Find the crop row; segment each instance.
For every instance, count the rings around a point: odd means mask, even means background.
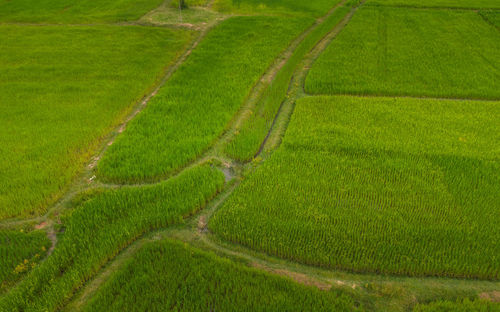
[[[203,165],[186,170],[178,176],[158,184],[133,188],[127,187],[111,190],[105,190],[83,196],[76,201],[76,208],[63,217],[64,231],[53,253],[42,263],[31,271],[21,283],[0,298],[0,311],[42,311],[58,309],[71,297],[73,293],[96,273],[104,265],[119,252],[141,235],[151,230],[183,221],[183,217],[189,216],[203,207],[224,186],[224,176],[219,170]]]
[[[351,21],[326,50],[313,66],[306,80],[306,92],[314,94],[342,94],[416,96],[457,98],[500,99],[500,91],[498,83],[500,75],[500,33],[474,11],[450,10],[420,10],[416,9],[366,6],[356,12]]]
[[[204,252],[179,242],[167,240],[146,245],[103,285],[83,309],[85,311],[118,311],[129,310],[140,311],[144,310],[153,311],[167,310],[180,311],[269,311],[357,311],[351,298],[339,291],[321,291],[315,288],[299,285],[287,279],[258,271],[219,257],[212,253]]]
[[[105,181],[130,182],[157,179],[175,171],[195,159],[211,145],[217,137],[222,134],[258,79],[290,41],[312,22],[310,18],[294,18],[254,16],[250,17],[234,17],[220,23],[215,29],[211,30],[186,61],[152,100],[141,114],[131,122],[127,129],[108,150],[98,166],[98,176]]]
[[[209,228],[224,238],[281,257],[315,265],[361,272],[378,272],[418,276],[422,275],[489,278],[498,279],[500,275],[499,219],[500,199],[498,191],[500,180],[497,173],[500,168],[498,137],[500,133],[495,121],[500,117],[500,103],[399,99],[382,98],[366,99],[346,97],[322,97],[299,100],[281,148],[248,176],[210,221]]]

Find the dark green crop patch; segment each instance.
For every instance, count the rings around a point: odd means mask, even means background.
[[[83,311],[110,311],[137,310],[160,311],[164,310],[181,311],[346,311],[360,311],[349,296],[339,291],[321,291],[315,288],[296,284],[290,280],[245,267],[211,253],[202,251],[183,243],[167,240],[146,245],[126,264],[105,283],[83,309]]]
[[[500,180],[500,153],[499,102],[374,98],[339,97],[311,97],[299,101],[280,149],[248,176],[211,220],[208,227],[225,239],[281,257],[309,264],[358,272],[371,272],[417,276],[441,276],[498,279],[500,275],[499,240]]]

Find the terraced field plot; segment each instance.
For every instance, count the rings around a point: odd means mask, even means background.
[[[2,72],[0,79],[0,101],[2,108],[0,119],[0,218],[40,214],[66,190],[68,184],[90,158],[102,138],[131,110],[133,104],[142,98],[160,76],[166,66],[172,62],[189,41],[191,35],[188,31],[130,26],[126,27],[108,26],[89,27],[85,26],[64,27],[60,26],[25,26],[3,25],[0,29],[0,68]]]
[[[381,272],[395,274],[473,277],[498,279],[500,273],[499,248],[499,194],[500,180],[496,174],[500,168],[499,155],[500,130],[497,123],[500,113],[500,102],[445,101],[379,98],[375,99],[361,99],[353,97],[316,97],[299,100],[282,146],[275,154],[245,180],[210,222],[210,228],[222,237],[271,254],[315,265],[359,271]]]
[[[414,96],[464,98],[498,99],[500,95],[499,81],[500,77],[500,33],[474,11],[440,10],[421,10],[402,8],[388,8],[364,7],[355,15],[350,23],[313,66],[306,82],[306,91],[315,94],[350,94],[373,95]]]

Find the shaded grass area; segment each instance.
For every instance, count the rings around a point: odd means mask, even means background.
[[[215,10],[227,13],[254,14],[271,14],[275,13],[293,15],[305,15],[318,17],[327,13],[327,11],[341,1],[339,0],[322,0],[308,1],[286,0],[214,0],[213,7]]]
[[[56,0],[17,0],[13,1],[7,0],[2,0],[0,3],[0,22],[18,22],[49,23],[78,23],[101,22],[116,22],[132,20],[136,20],[149,11],[160,5],[164,0]]]
[[[294,72],[301,61],[310,50],[348,13],[353,3],[348,3],[339,8],[320,25],[315,28],[297,47],[290,58],[277,74],[275,78],[266,89],[259,100],[255,110],[251,116],[246,119],[242,126],[238,129],[234,139],[229,142],[224,151],[231,157],[240,161],[249,161],[256,155],[270,128],[282,102],[284,101]]]
[[[478,12],[483,18],[493,26],[497,28],[500,32],[500,11],[488,10],[482,10]]]
[[[171,64],[191,40],[191,32],[156,28],[129,26],[125,27],[109,26],[84,27],[38,26],[5,26],[0,26],[0,100],[2,111],[0,115],[0,218],[35,215],[45,212],[47,206],[55,202],[89,159],[103,137],[109,133],[131,109],[133,104],[143,97],[160,77],[167,65]]]
[[[209,223],[209,228],[225,239],[274,255],[308,264],[359,272],[369,272],[415,276],[439,276],[498,279],[500,275],[499,240],[499,194],[500,180],[497,173],[500,168],[499,154],[500,130],[497,123],[500,113],[500,102],[489,102],[339,97],[306,98],[299,101],[283,143],[279,150],[248,176]]]
[[[495,0],[473,0],[475,1],[467,0],[368,0],[366,4],[369,5],[392,6],[413,7],[443,8],[468,8],[472,9],[495,8],[500,8],[500,3]]]
[[[500,33],[473,11],[433,10],[414,10],[402,8],[364,7],[358,11],[349,24],[318,60],[314,65],[307,78],[305,88],[308,93],[319,94],[348,94],[414,96],[464,98],[495,99],[500,98],[498,83],[500,79]]]
[[[243,266],[227,259],[221,258],[212,253],[202,251],[180,242],[167,240],[147,244],[103,285],[83,309],[85,311],[119,311],[126,310],[143,311],[147,310],[200,311],[291,311],[358,311],[352,299],[339,291],[321,291],[315,288],[299,285],[290,280]]]
[[[226,128],[236,112],[242,104],[256,82],[279,54],[295,36],[312,23],[310,18],[257,17],[234,17],[223,22],[209,33],[206,37],[137,118],[133,120],[124,132],[109,149],[98,166],[98,176],[105,181],[132,182],[147,180],[155,180],[173,172],[200,156]]]
[[[17,281],[27,272],[34,268],[43,257],[50,246],[50,242],[45,232],[41,231],[33,231],[25,233],[24,231],[10,231],[2,230],[0,233],[0,294],[6,291],[6,289]]]
[[[220,191],[224,184],[224,176],[219,170],[204,165],[189,169],[167,181],[153,185],[134,188],[128,187],[112,190],[103,190],[80,197],[75,203],[76,208],[65,215],[63,222],[65,230],[52,254],[40,265],[31,271],[23,281],[0,299],[0,311],[45,311],[60,308],[69,300],[75,291],[96,274],[97,271],[124,248],[144,233],[172,224],[183,222],[183,218],[195,213]]]

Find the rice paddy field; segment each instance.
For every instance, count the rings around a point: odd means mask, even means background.
[[[211,229],[226,239],[281,257],[316,265],[362,272],[380,272],[392,274],[467,277],[498,279],[500,265],[498,240],[500,236],[499,223],[500,196],[496,190],[500,182],[497,173],[500,168],[498,143],[500,132],[497,123],[500,113],[500,102],[467,102],[384,98],[362,99],[347,97],[313,97],[298,101],[282,145],[265,163],[248,177],[211,220]]]
[[[492,0],[182,0],[54,0],[0,0],[0,231],[0,311],[464,311],[500,311],[500,4]]]
[[[402,8],[372,7],[363,7],[353,18],[336,40],[322,55],[314,65],[306,82],[306,92],[313,94],[347,94],[438,97],[452,98],[499,99],[500,95],[498,86],[499,76],[500,44],[498,40],[498,30],[493,27],[474,11],[444,10],[422,10]]]
[[[2,108],[0,119],[0,218],[35,215],[41,214],[59,198],[95,151],[101,139],[107,135],[132,108],[135,102],[142,98],[163,73],[165,67],[173,61],[190,40],[191,35],[189,31],[130,26],[123,27],[113,26],[74,26],[70,27],[56,26],[34,26],[0,25],[0,66],[2,74],[0,78],[0,101]]]

